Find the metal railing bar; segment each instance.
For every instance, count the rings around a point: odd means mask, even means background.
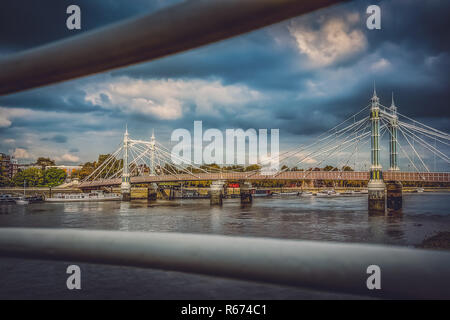
[[[204,45],[231,37],[340,2],[349,0],[190,0],[149,14],[136,17],[59,41],[12,55],[0,60],[0,95],[6,94],[83,76],[158,58]]]
[[[176,271],[314,289],[371,296],[374,292],[367,289],[366,282],[369,276],[366,272],[369,265],[378,265],[381,269],[381,289],[376,296],[387,298],[450,298],[450,253],[437,251],[386,246],[256,238],[230,237],[226,236],[170,233],[154,233],[60,229],[0,228],[0,256],[33,259],[43,259],[140,267]]]

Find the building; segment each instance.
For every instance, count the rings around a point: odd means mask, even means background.
[[[9,179],[10,163],[10,156],[2,153],[0,153],[0,175],[1,175],[3,179]]]
[[[3,178],[8,179],[12,179],[14,176],[18,171],[19,167],[18,162],[15,158],[10,156],[3,153],[0,153],[0,173]]]
[[[10,166],[9,171],[10,179],[11,179],[16,175],[19,170],[19,167],[18,160],[12,157],[10,162]]]

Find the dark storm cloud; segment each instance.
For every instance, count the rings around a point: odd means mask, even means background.
[[[57,143],[66,143],[68,141],[68,137],[64,135],[58,134],[49,138],[49,137],[42,138],[41,140],[44,141],[51,141]]]
[[[52,86],[21,92],[5,96],[0,96],[0,106],[15,108],[26,108],[36,110],[43,110],[59,112],[65,112],[82,113],[95,111],[99,111],[100,109],[85,100],[86,93],[82,90],[76,87],[73,82],[68,83],[63,83]]]
[[[11,125],[12,129],[60,132],[70,140],[81,131],[113,131],[123,127],[126,121],[135,136],[148,137],[150,128],[157,128],[157,135],[166,139],[174,128],[192,129],[194,120],[203,120],[204,128],[280,128],[282,140],[284,134],[307,138],[321,133],[365,107],[370,100],[374,79],[382,104],[389,105],[393,90],[399,111],[444,131],[449,131],[450,109],[448,105],[450,94],[448,90],[450,61],[449,48],[449,23],[450,1],[397,1],[376,1],[382,7],[382,29],[370,31],[366,27],[366,8],[374,2],[363,0],[337,6],[295,19],[313,30],[319,30],[325,21],[334,18],[341,18],[350,13],[359,13],[360,19],[355,26],[368,41],[365,49],[319,68],[307,67],[307,56],[299,52],[295,39],[289,33],[290,21],[245,35],[176,55],[99,75],[15,94],[0,98],[0,107],[15,109],[22,108],[68,115],[66,119],[42,117],[38,119],[15,118]],[[122,106],[113,109],[96,105],[87,100],[86,88],[97,83],[112,80],[121,77],[132,79],[185,79],[220,80],[222,85],[241,85],[265,95],[263,100],[250,101],[236,112],[224,110],[219,116],[195,113],[195,104],[185,102],[183,117],[171,120],[160,120],[152,115],[140,113]],[[0,54],[30,47],[76,34],[65,28],[65,9],[70,4],[78,4],[82,9],[83,31],[168,5],[177,1],[152,1],[148,0],[126,1],[67,1],[63,0],[31,1],[20,0],[0,2]],[[99,105],[112,103],[106,94],[101,92]],[[377,63],[386,63],[386,69],[375,70]],[[2,127],[1,134],[14,131]],[[317,88],[321,92],[317,93],[311,88]],[[80,151],[86,147],[79,145]]]
[[[293,66],[298,54],[292,50],[277,49],[274,40],[266,31],[262,30],[243,36],[196,49],[190,51],[151,62],[111,72],[111,74],[119,76],[124,75],[136,78],[168,78],[175,77],[190,78],[219,77],[224,80],[225,84],[240,82],[245,83],[257,89],[284,90],[298,89],[298,83],[294,80],[299,79],[299,71]],[[303,73],[302,78],[308,74]]]

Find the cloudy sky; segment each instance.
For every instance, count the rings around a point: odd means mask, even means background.
[[[132,137],[146,139],[154,128],[158,140],[168,145],[171,132],[177,128],[193,129],[193,120],[202,120],[204,128],[279,128],[281,150],[309,140],[330,128],[367,105],[371,95],[374,80],[383,105],[390,105],[391,90],[395,92],[396,102],[400,112],[446,132],[450,129],[449,87],[450,1],[420,0],[375,1],[352,1],[322,10],[238,37],[158,60],[54,85],[0,97],[0,152],[13,154],[22,162],[28,162],[39,156],[49,156],[61,163],[70,164],[93,160],[98,154],[112,152],[120,142],[126,122]],[[177,2],[166,0],[41,0],[6,0],[0,2],[0,57],[89,30],[122,19],[161,8]],[[70,31],[65,28],[66,8],[71,4],[80,5],[82,13],[82,31]],[[379,4],[382,10],[382,30],[366,29],[366,7],[371,4]]]

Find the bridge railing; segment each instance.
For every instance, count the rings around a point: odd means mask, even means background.
[[[131,177],[131,182],[136,184],[143,183],[159,182],[182,181],[209,180],[350,180],[369,181],[369,172],[347,171],[287,171],[274,175],[265,175],[258,173],[238,172],[226,173],[207,173],[185,174],[159,175],[153,176],[147,175]],[[437,173],[429,172],[417,173],[419,172],[391,172],[387,171],[383,173],[385,180],[412,181],[425,182],[437,182],[450,183],[450,173],[446,172]],[[111,185],[119,185],[122,179],[108,179],[93,181],[87,181],[80,184],[81,188]]]
[[[450,253],[426,250],[371,245],[255,238],[232,237],[213,235],[82,230],[66,229],[40,229],[0,228],[0,256],[33,259],[41,259],[128,266],[176,271],[321,290],[362,295],[372,295],[385,298],[450,298]],[[372,265],[380,266],[381,273],[381,290],[369,290],[367,286],[367,268]]]

